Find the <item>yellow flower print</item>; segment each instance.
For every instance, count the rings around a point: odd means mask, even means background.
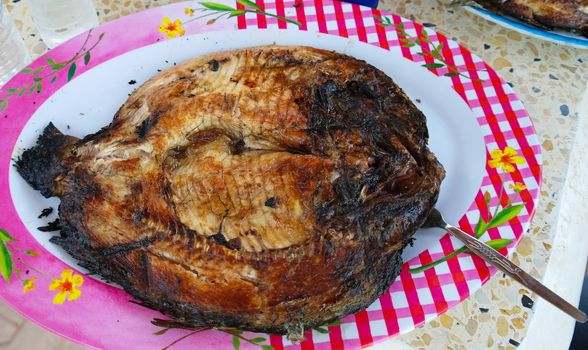
[[[81,290],[80,290],[75,287],[81,287],[84,281],[82,276],[78,275],[74,275],[72,269],[65,269],[61,274],[61,279],[55,279],[48,288],[51,290],[59,290],[55,297],[53,301],[54,304],[63,304],[65,300],[72,301],[78,299],[82,294]]]
[[[30,277],[32,278],[23,281],[23,292],[26,293],[36,288],[35,281],[38,279],[35,277]]]
[[[519,182],[515,182],[514,184],[510,184],[509,187],[510,188],[514,190],[514,192],[518,193],[528,188],[523,184]]]
[[[168,38],[173,38],[177,36],[182,36],[185,34],[185,30],[182,27],[182,22],[178,19],[176,19],[173,23],[168,17],[164,17],[166,18],[163,18],[162,23],[159,28],[159,32],[166,34]]]
[[[190,16],[191,18],[194,14],[194,10],[192,8],[186,7],[184,11],[184,13]]]
[[[491,152],[491,159],[488,163],[490,167],[495,168],[502,167],[502,169],[507,172],[514,172],[515,170],[514,165],[519,164],[525,164],[525,159],[520,156],[516,156],[518,151],[508,146],[502,151],[498,149]]]

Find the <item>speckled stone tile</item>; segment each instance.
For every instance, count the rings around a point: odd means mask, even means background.
[[[588,76],[588,50],[576,49],[528,37],[484,20],[456,5],[449,5],[449,1],[419,0],[398,1],[382,0],[379,7],[422,23],[430,23],[436,30],[456,40],[489,63],[510,83],[527,108],[534,121],[542,146],[544,161],[543,185],[539,204],[532,226],[511,258],[524,269],[539,279],[543,275],[553,243],[563,187],[566,177],[570,153],[578,126],[579,102],[587,88]],[[402,335],[398,339],[418,349],[515,349],[523,339],[533,314],[534,295],[509,278],[497,273],[487,284],[465,301],[437,319],[412,332]],[[11,13],[34,59],[47,50],[33,24],[25,1],[2,0]],[[175,2],[171,0],[94,0],[101,23],[148,8]]]

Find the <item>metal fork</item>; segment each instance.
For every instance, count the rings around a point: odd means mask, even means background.
[[[433,208],[423,227],[437,227],[446,230],[465,244],[467,248],[483,259],[549,302],[575,319],[579,322],[584,323],[588,320],[586,314],[559,296],[498,252],[486,244],[456,227],[448,224],[437,209]]]

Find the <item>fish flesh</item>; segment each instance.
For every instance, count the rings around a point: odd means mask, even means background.
[[[161,72],[137,89],[117,112],[109,126],[81,139],[62,134],[52,123],[47,126],[34,147],[25,151],[14,164],[27,183],[44,195],[60,197],[59,222],[62,231],[50,241],[60,245],[90,271],[118,284],[145,306],[158,310],[185,325],[197,327],[227,327],[287,335],[294,341],[301,341],[305,329],[319,326],[366,308],[388,288],[401,271],[401,254],[436,202],[445,171],[427,146],[428,136],[425,116],[387,75],[365,62],[336,52],[300,46],[266,46],[200,56]]]

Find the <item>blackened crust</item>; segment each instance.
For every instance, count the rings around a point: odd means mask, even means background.
[[[120,109],[113,122],[103,130],[76,143],[70,152],[54,154],[55,160],[49,164],[56,181],[61,202],[60,212],[61,235],[52,239],[89,270],[123,286],[134,298],[188,326],[229,327],[288,335],[299,342],[302,329],[318,326],[366,308],[391,285],[402,269],[401,253],[437,201],[444,170],[427,147],[428,136],[425,117],[389,77],[366,63],[341,54],[309,48],[272,46],[217,54],[194,59],[163,73],[138,89]],[[35,158],[27,156],[19,160],[21,169],[33,168]],[[53,144],[40,139],[38,147]]]
[[[64,172],[61,162],[69,148],[76,140],[75,138],[63,135],[54,125],[53,123],[49,123],[37,141],[36,145],[32,148],[26,150],[15,162],[15,166],[20,175],[36,190],[40,191],[43,196],[48,197],[56,195],[55,190],[55,179]]]

